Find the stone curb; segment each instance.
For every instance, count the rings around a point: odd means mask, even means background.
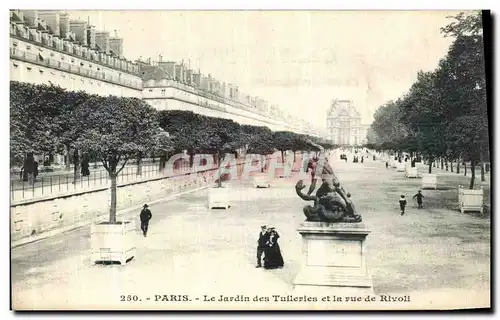
[[[35,236],[30,236],[11,242],[11,249],[27,244],[40,241],[44,239],[77,229],[84,227],[93,223],[94,219],[90,221],[84,221],[64,227],[51,230],[40,234]],[[152,201],[148,203],[150,205],[173,200],[181,196],[208,188],[212,185],[207,185],[202,187],[201,187],[190,190],[185,191],[163,198]],[[141,209],[143,205],[142,204],[123,209],[117,212],[117,217]]]

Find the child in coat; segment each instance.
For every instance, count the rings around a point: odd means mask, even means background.
[[[400,208],[401,212],[401,216],[404,215],[405,211],[405,208],[407,204],[407,202],[404,195],[401,195],[400,199],[399,200]]]

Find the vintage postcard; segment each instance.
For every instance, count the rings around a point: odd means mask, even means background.
[[[9,10],[11,305],[12,310],[439,310],[491,308],[491,167],[489,115],[491,108],[491,20],[489,11],[282,11],[262,10],[206,11],[154,10],[146,11]]]

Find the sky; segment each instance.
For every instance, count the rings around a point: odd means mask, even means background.
[[[320,128],[326,128],[326,115],[333,99],[350,99],[361,114],[363,123],[371,124],[373,112],[381,105],[404,94],[415,80],[419,70],[428,71],[435,69],[440,59],[445,56],[452,39],[443,37],[439,29],[451,21],[446,18],[459,12],[439,11],[70,11],[71,18],[90,21],[98,30],[117,31],[118,36],[124,38],[124,56],[132,61],[138,58],[157,60],[161,53],[163,60],[184,61],[194,68],[219,80],[239,85],[241,92],[260,97],[279,105],[284,111],[313,123]]]

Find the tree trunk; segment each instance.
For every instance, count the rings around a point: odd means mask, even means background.
[[[71,146],[67,145],[66,144],[65,149],[64,159],[65,163],[65,169],[68,171],[70,171],[71,167],[70,147]]]
[[[281,153],[282,159],[282,163],[286,162],[285,161],[284,152],[282,149]]]
[[[192,168],[193,166],[194,158],[194,154],[195,153],[191,152],[189,154],[189,167]]]
[[[142,176],[142,162],[143,164],[142,157],[142,153],[139,153],[137,157],[136,165],[137,165],[136,175],[140,176],[141,174]]]
[[[162,152],[160,156],[159,163],[159,170],[161,173],[164,169],[166,165],[167,157],[167,152]]]
[[[432,164],[435,163],[431,160],[429,160],[429,166],[428,170],[429,168],[428,173],[431,174],[432,172]]]
[[[266,157],[265,155],[261,155],[261,171],[263,174],[266,164]]]
[[[454,173],[453,172],[453,169],[454,171],[453,166],[453,160],[451,160],[450,163],[450,172]]]
[[[469,189],[473,189],[475,180],[475,160],[471,160],[471,177]]]
[[[481,162],[481,180],[482,182],[486,181],[486,177],[484,175],[484,164],[485,163]]]
[[[296,151],[293,151],[294,158],[293,159],[294,164],[296,161]]]
[[[109,222],[112,223],[116,223],[116,216],[117,196],[117,176],[118,175],[109,173],[109,175],[111,182],[111,198],[110,209]]]
[[[80,175],[80,153],[78,149],[75,149],[73,155],[74,171],[73,180],[73,184],[76,184],[76,182]]]
[[[456,173],[459,174],[460,172],[460,159],[457,159],[457,164]]]
[[[448,171],[449,171],[449,167],[448,160],[447,158],[445,161],[445,170]]]
[[[445,169],[444,168],[444,162],[443,158],[440,158],[441,170]]]
[[[218,172],[220,172],[220,165],[221,157],[221,153],[219,150],[217,153],[217,159],[218,159],[217,163],[219,168]],[[218,188],[221,188],[222,186],[222,175],[219,175],[218,180]]]
[[[465,161],[464,164],[464,176],[467,176],[467,166]]]

